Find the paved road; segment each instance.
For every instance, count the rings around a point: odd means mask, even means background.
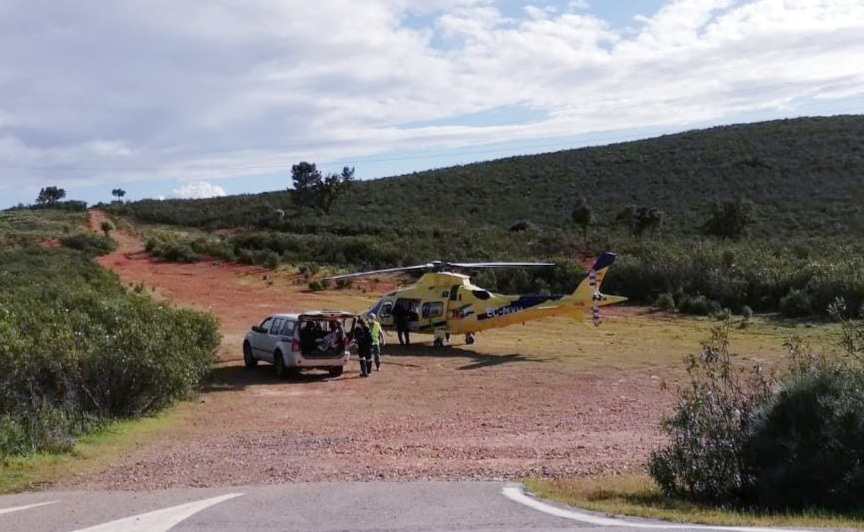
[[[545,504],[523,494],[517,485],[500,482],[433,482],[383,483],[320,483],[209,489],[184,489],[153,492],[45,492],[0,496],[0,529],[4,532],[86,532],[239,531],[377,531],[410,532],[437,531],[522,531],[601,530],[605,531],[644,529],[699,529],[632,520],[622,521]]]

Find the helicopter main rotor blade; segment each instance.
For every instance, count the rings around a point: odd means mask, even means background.
[[[423,265],[418,265],[402,267],[398,267],[376,270],[337,275],[325,278],[328,280],[333,280],[350,278],[389,273],[418,270],[426,270],[431,268],[432,264],[421,264]]]
[[[462,268],[496,268],[519,267],[544,267],[555,266],[555,263],[541,262],[478,262],[474,263],[452,262],[448,262],[447,265]]]
[[[451,262],[433,261],[425,264],[368,271],[344,274],[327,277],[326,280],[334,280],[352,278],[380,274],[421,270],[432,271],[440,271],[446,267],[452,267],[469,269],[476,268],[499,268],[532,267],[545,267],[554,266],[556,263],[538,262],[476,262],[472,263],[462,262]]]

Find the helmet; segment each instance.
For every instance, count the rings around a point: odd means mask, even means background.
[[[376,319],[376,315],[375,313],[371,313],[368,315],[369,319],[374,320]]]

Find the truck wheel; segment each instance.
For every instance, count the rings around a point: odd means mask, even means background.
[[[248,342],[244,342],[243,347],[244,363],[246,368],[250,369],[254,369],[258,364],[258,360],[253,356],[250,344]]]
[[[277,350],[274,354],[274,372],[278,378],[286,378],[288,374],[284,362],[283,356],[281,352]]]
[[[466,344],[470,345],[475,343],[475,337],[474,333],[468,333],[465,338]]]
[[[436,338],[433,343],[433,346],[437,348],[438,347],[443,347],[444,343],[443,339],[437,338]]]
[[[338,377],[342,375],[344,370],[343,366],[335,366],[329,368],[328,371],[330,377]]]

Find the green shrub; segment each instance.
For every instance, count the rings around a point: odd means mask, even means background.
[[[520,232],[532,230],[536,230],[537,229],[536,225],[529,221],[520,221],[511,225],[508,230],[512,232]]]
[[[784,316],[791,317],[808,317],[814,315],[813,306],[809,294],[804,290],[796,288],[791,288],[786,296],[780,300],[780,309]]]
[[[802,510],[813,508],[840,511],[861,510],[864,491],[864,377],[858,372],[850,372],[838,367],[823,367],[789,378],[774,397],[757,412],[749,432],[743,455],[753,483],[744,500],[746,504],[777,511]]]
[[[117,243],[112,239],[106,236],[91,232],[78,232],[71,235],[60,237],[60,243],[65,247],[80,251],[92,255],[104,255],[114,251],[117,247]]]
[[[146,244],[145,249],[154,256],[168,261],[186,263],[192,263],[200,260],[200,256],[194,251],[190,242],[172,239],[166,239],[150,238]]]
[[[219,342],[218,325],[211,315],[166,307],[122,287],[115,275],[98,267],[86,255],[63,249],[0,248],[0,368],[0,455],[45,450],[53,451],[67,449],[76,436],[108,420],[150,414],[172,402],[188,396],[210,368],[212,355]]]
[[[673,294],[667,292],[663,292],[657,299],[653,305],[660,310],[672,312],[676,311],[676,307],[675,300]]]
[[[814,509],[845,512],[860,510],[864,485],[864,339],[864,323],[842,319],[845,308],[841,299],[832,306],[831,314],[842,320],[842,352],[816,354],[795,337],[788,342],[788,367],[778,375],[766,379],[757,368],[744,380],[744,371],[733,366],[727,343],[726,325],[716,329],[698,357],[690,357],[688,367],[692,383],[680,391],[680,400],[674,414],[664,420],[663,429],[671,438],[671,443],[651,454],[648,470],[666,495],[717,506],[729,505],[759,511],[797,511]]]
[[[706,316],[716,313],[720,310],[720,305],[715,301],[710,300],[703,295],[700,294],[692,297],[684,297],[678,305],[678,310],[687,314]]]
[[[691,379],[689,386],[681,390],[679,403],[675,412],[664,420],[662,429],[671,439],[669,445],[653,452],[649,460],[649,471],[665,495],[698,502],[718,505],[739,503],[751,484],[742,452],[750,426],[753,411],[764,404],[770,392],[770,384],[759,371],[747,374],[734,366],[728,344],[728,323],[713,329],[710,341],[705,344],[699,354],[688,357],[688,373]]]

